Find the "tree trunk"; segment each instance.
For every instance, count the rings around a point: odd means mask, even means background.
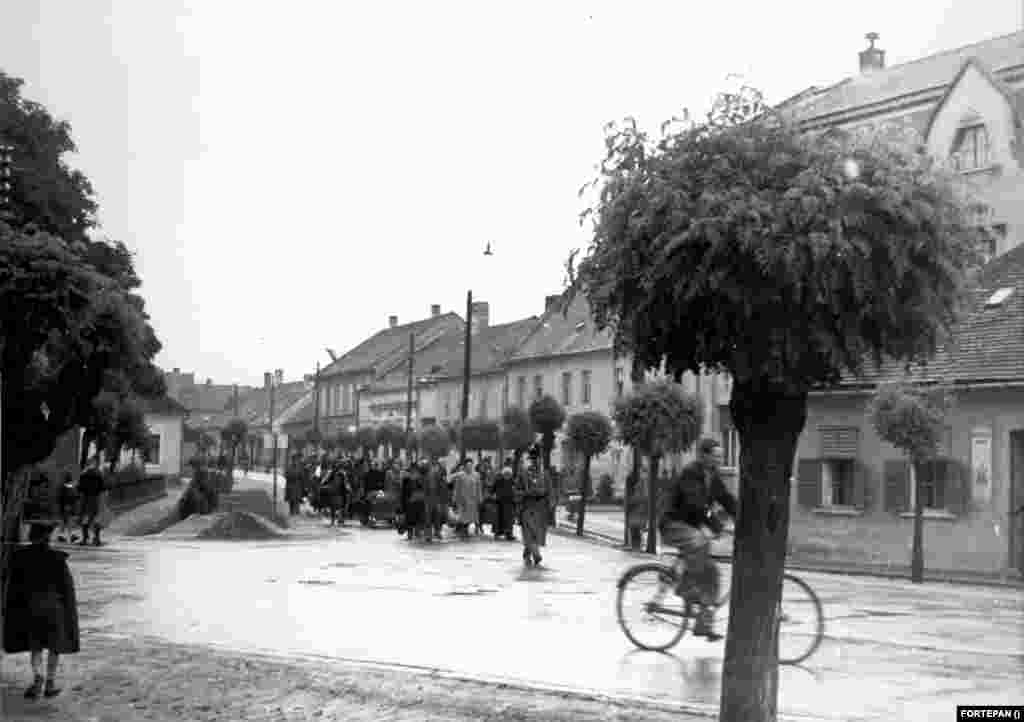
[[[777,388],[735,383],[729,409],[740,436],[740,514],[737,520],[733,555],[732,590],[722,681],[720,716],[721,722],[774,722],[777,717],[778,679],[778,612],[787,545],[792,467],[798,439],[806,421],[806,393],[789,393]]]
[[[910,482],[913,487],[915,496],[911,568],[911,581],[915,583],[922,583],[924,567],[923,554],[923,504],[921,482],[920,476],[916,472],[916,463],[912,457],[909,464],[910,472]]]
[[[590,487],[590,471],[591,455],[585,455],[583,461],[580,501],[577,513],[577,536],[582,536],[584,531],[585,519],[586,505]]]
[[[660,461],[660,455],[651,455],[650,460],[648,491],[648,524],[646,548],[646,554],[657,554],[657,521],[659,481],[658,476]]]

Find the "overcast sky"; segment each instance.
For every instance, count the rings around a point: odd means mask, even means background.
[[[1,0],[0,68],[26,80],[25,94],[71,122],[80,153],[73,161],[88,174],[99,194],[103,231],[133,248],[150,312],[164,348],[157,362],[224,383],[261,383],[263,370],[281,367],[290,380],[329,360],[326,345],[341,353],[384,326],[392,313],[403,323],[425,317],[432,303],[463,314],[467,288],[491,305],[491,322],[506,322],[541,312],[545,295],[561,290],[568,251],[587,244],[576,193],[602,155],[603,123],[631,114],[651,128],[685,107],[701,113],[715,91],[736,85],[727,76],[738,73],[776,102],[812,84],[830,84],[856,72],[865,32],[878,31],[890,65],[1019,29],[1022,0],[862,0],[840,4],[815,0],[684,2],[356,2],[224,0]],[[493,242],[494,257],[481,255],[487,241]]]

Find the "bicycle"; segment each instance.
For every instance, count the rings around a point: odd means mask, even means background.
[[[678,644],[700,611],[700,604],[697,600],[698,592],[695,582],[685,575],[685,559],[676,551],[676,560],[670,565],[657,562],[647,562],[635,565],[626,570],[617,583],[616,611],[619,624],[628,639],[641,650],[665,651]],[[790,573],[784,573],[782,595],[778,612],[779,624],[779,662],[788,665],[799,664],[808,658],[818,649],[824,636],[824,618],[821,604],[816,594],[806,582]],[[641,597],[648,600],[641,604],[642,621],[631,621],[626,612],[626,595],[635,591],[641,592]],[[663,641],[649,642],[641,636],[642,623],[649,620],[669,631]],[[728,604],[731,590],[724,584],[716,606],[722,607]],[[683,595],[675,593],[681,582]]]

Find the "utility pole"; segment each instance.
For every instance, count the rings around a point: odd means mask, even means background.
[[[473,302],[471,289],[467,293],[465,336],[464,345],[465,345],[464,358],[463,389],[460,418],[461,418],[461,427],[459,435],[459,446],[460,464],[466,461],[465,441],[463,432],[468,417],[469,409],[471,353],[472,327],[472,310]]]
[[[236,383],[233,387],[233,398],[234,414],[235,418],[239,418],[239,393],[238,384]]]
[[[406,422],[405,437],[406,457],[407,463],[411,458],[411,421],[413,402],[413,379],[414,373],[415,335],[410,331],[409,340],[408,375],[407,388],[407,401]]]
[[[278,369],[272,374],[268,374],[269,394],[269,423],[273,439],[272,475],[273,481],[273,508],[276,514],[277,508],[278,489],[277,468],[278,444],[278,435],[274,424],[275,414],[275,387],[281,380],[283,376],[282,370]]]
[[[314,378],[314,399],[315,403],[313,425],[314,432],[319,432],[320,402],[320,364],[318,361]]]

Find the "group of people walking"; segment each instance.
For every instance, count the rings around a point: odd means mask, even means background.
[[[365,520],[373,516],[378,504],[395,519],[395,527],[411,541],[415,539],[428,543],[442,539],[445,527],[452,529],[456,537],[466,540],[473,534],[481,534],[485,524],[490,525],[494,538],[515,541],[514,526],[519,523],[524,547],[523,560],[529,566],[542,562],[540,548],[546,545],[546,535],[554,497],[548,475],[540,465],[540,449],[532,447],[526,456],[526,462],[516,474],[513,459],[506,459],[501,469],[495,469],[489,458],[476,463],[468,459],[457,464],[450,473],[438,460],[421,459],[404,465],[397,459],[381,460],[345,456],[331,460],[325,457],[304,462],[296,455],[285,472],[285,495],[291,514],[298,514],[304,501],[319,513],[329,514],[333,526],[353,517]]]

